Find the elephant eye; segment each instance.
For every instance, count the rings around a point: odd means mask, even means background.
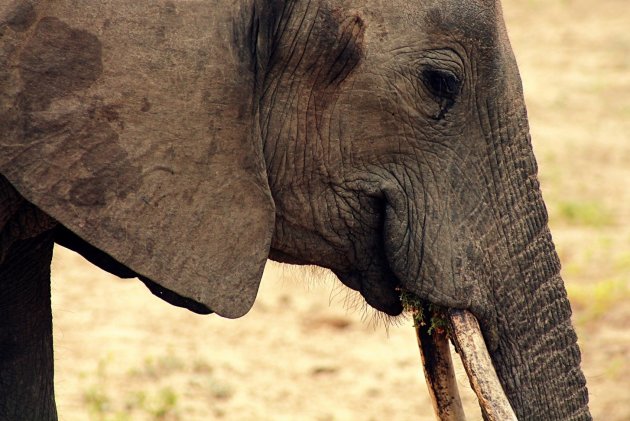
[[[461,85],[459,78],[452,72],[447,70],[426,69],[421,72],[421,79],[424,84],[431,94],[439,99],[443,99],[449,101],[454,101],[460,91]]]
[[[421,73],[420,77],[428,92],[435,97],[439,105],[439,110],[433,116],[434,119],[439,120],[443,119],[448,111],[455,103],[455,101],[461,89],[461,83],[459,78],[452,72],[448,70],[424,69]]]

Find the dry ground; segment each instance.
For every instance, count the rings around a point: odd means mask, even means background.
[[[345,292],[333,278],[311,275],[307,281],[300,272],[279,270],[277,265],[267,271],[255,309],[243,318],[235,321],[194,315],[157,300],[137,280],[120,280],[105,274],[66,250],[57,247],[53,270],[53,299],[55,334],[56,383],[60,420],[131,420],[154,419],[177,420],[225,419],[230,420],[432,420],[410,321],[386,329],[361,309],[347,311],[344,305]],[[504,9],[513,44],[521,68],[545,197],[550,211],[552,229],[561,257],[583,354],[583,367],[588,378],[592,412],[597,420],[630,421],[630,6],[626,0],[505,0]],[[466,389],[467,381],[460,371],[460,385]],[[476,404],[467,396],[470,413]]]

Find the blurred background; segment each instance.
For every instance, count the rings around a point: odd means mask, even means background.
[[[60,420],[402,420],[433,420],[410,320],[399,320],[396,325],[384,323],[325,271],[288,269],[269,263],[254,310],[240,320],[228,320],[213,316],[202,317],[168,305],[151,295],[139,281],[113,278],[67,250],[56,247],[53,265],[53,299],[57,401]],[[577,329],[595,420],[630,421],[630,5],[627,0],[502,0],[506,21],[523,79],[534,147],[539,163],[542,187],[550,215],[550,224],[563,265],[563,274],[574,311],[573,320]],[[470,419],[481,419],[465,375],[459,368],[458,377]]]

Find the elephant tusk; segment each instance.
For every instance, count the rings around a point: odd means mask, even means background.
[[[469,311],[451,309],[448,314],[451,327],[451,336],[458,351],[472,387],[477,396],[486,419],[490,421],[517,421],[517,418],[508,400],[496,374],[478,323],[475,317]]]
[[[465,416],[456,381],[446,332],[435,330],[430,334],[426,326],[417,325],[416,334],[421,355],[425,377],[436,417],[442,421],[465,421]]]
[[[468,310],[432,308],[412,293],[402,291],[401,300],[404,308],[413,314],[417,340],[422,360],[425,377],[436,416],[440,421],[464,421],[465,417],[455,377],[448,340],[450,336],[461,359],[473,390],[477,396],[485,421],[518,421],[509,401],[500,383],[489,354],[478,321]],[[430,318],[432,327],[427,327],[426,316]]]

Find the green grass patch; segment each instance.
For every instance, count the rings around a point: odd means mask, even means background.
[[[619,255],[615,258],[614,265],[615,269],[619,271],[630,271],[630,252],[624,252]]]
[[[161,389],[153,399],[149,400],[149,404],[144,409],[156,419],[160,420],[169,417],[169,419],[174,419],[178,418],[176,412],[177,408],[178,396],[174,390],[170,387],[166,387]]]
[[[605,375],[608,379],[615,380],[619,380],[625,376],[626,362],[625,358],[617,357],[610,360],[607,364],[605,368]]]
[[[584,324],[599,320],[603,315],[612,310],[614,306],[630,299],[630,287],[628,281],[619,279],[612,279],[598,282],[593,285],[579,285],[571,284],[567,285],[567,290],[570,300],[575,311],[577,324]]]
[[[158,379],[169,375],[186,370],[185,363],[171,352],[167,354],[158,357],[148,356],[144,359],[144,363],[142,367],[134,368],[129,371],[129,375],[140,378],[144,377],[152,379]]]
[[[99,385],[92,385],[83,392],[83,400],[88,409],[88,410],[92,417],[98,419],[108,412],[111,405],[111,400],[103,388]]]
[[[140,368],[129,371],[126,378],[117,373],[110,373],[110,369],[115,360],[111,354],[99,360],[96,369],[92,375],[86,374],[86,378],[91,382],[85,389],[82,396],[84,404],[89,412],[89,419],[93,421],[128,421],[136,419],[165,420],[180,420],[178,405],[179,397],[174,389],[168,385],[159,388],[159,382],[168,376],[177,372],[185,370],[184,362],[170,353],[157,358],[147,357]]]
[[[215,379],[210,379],[208,383],[209,390],[211,395],[214,399],[221,400],[228,400],[233,396],[234,392],[233,388],[229,385],[223,382],[219,381]]]
[[[596,202],[587,202],[569,201],[559,203],[557,209],[559,219],[564,222],[571,225],[595,227],[600,227],[613,225],[614,221],[613,214],[600,203]]]

